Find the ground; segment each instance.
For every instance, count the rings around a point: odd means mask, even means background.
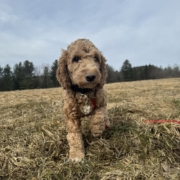
[[[25,179],[37,180],[42,179],[98,179],[106,180],[121,179],[180,179],[180,126],[177,122],[173,123],[164,123],[150,124],[144,120],[156,120],[160,119],[167,120],[180,120],[180,78],[168,79],[116,83],[104,85],[108,96],[108,110],[112,126],[111,128],[107,129],[100,139],[94,139],[90,138],[88,128],[88,117],[83,120],[83,130],[86,153],[86,160],[82,163],[71,163],[67,161],[68,157],[68,146],[66,138],[66,132],[62,109],[62,88],[15,91],[9,92],[0,92],[0,180],[9,179],[17,180]]]

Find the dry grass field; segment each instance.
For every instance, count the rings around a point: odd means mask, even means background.
[[[180,124],[176,123],[159,123],[151,124],[143,121],[146,120],[156,120],[160,119],[169,120],[180,120],[180,78],[175,79],[168,79],[130,82],[109,84],[105,86],[108,96],[108,110],[112,126],[110,129],[106,130],[101,138],[92,140],[89,135],[88,126],[88,118],[83,119],[83,130],[86,152],[86,160],[82,163],[71,163],[67,161],[68,155],[68,146],[66,138],[66,130],[64,124],[62,109],[62,88],[48,89],[30,90],[7,92],[0,92],[0,180],[80,180],[85,179],[100,180],[113,180],[117,179],[122,180],[147,180],[145,179],[156,180],[162,179],[169,180],[180,180]]]

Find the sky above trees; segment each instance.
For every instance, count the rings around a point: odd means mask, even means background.
[[[109,65],[118,70],[121,66],[125,59],[129,59],[133,66],[139,66],[147,64],[152,64],[165,67],[179,63],[180,51],[179,52],[180,43],[179,39],[180,35],[180,13],[179,9],[180,5],[180,0],[167,1],[161,0],[138,0],[134,1],[130,0],[95,0],[87,1],[81,0],[75,1],[55,0],[51,1],[47,0],[33,0],[29,1],[15,0],[0,0],[0,65],[4,67],[7,63],[12,66],[21,61],[29,60],[37,65],[46,64],[50,64],[59,57],[62,49],[66,49],[71,42],[79,38],[86,38],[91,40],[103,53],[106,58]]]

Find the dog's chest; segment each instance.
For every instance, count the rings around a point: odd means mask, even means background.
[[[77,98],[78,102],[79,110],[80,110],[82,114],[87,115],[88,115],[93,112],[93,111],[95,108],[95,103],[96,103],[94,98],[89,98],[87,95],[83,94],[79,94]]]

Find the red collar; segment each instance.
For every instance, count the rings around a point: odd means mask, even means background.
[[[94,108],[95,110],[96,106],[96,98],[93,98],[92,101]]]

